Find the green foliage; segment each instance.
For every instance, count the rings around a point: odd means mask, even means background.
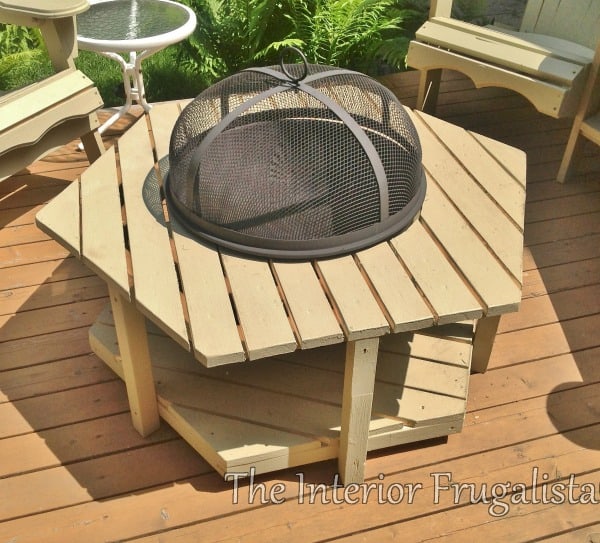
[[[22,87],[35,81],[43,78],[52,73],[50,62],[42,46],[42,40],[39,30],[8,24],[0,24],[0,90],[5,90]]]
[[[194,33],[180,48],[180,60],[184,66],[193,71],[207,85],[227,75],[256,64],[256,59],[268,57],[267,47],[273,41],[281,39],[285,36],[286,21],[282,3],[278,0],[181,0],[194,10],[197,16],[198,24]]]
[[[45,51],[41,49],[36,49],[32,50],[26,50],[0,57],[0,91],[5,91],[17,88],[20,88],[51,75],[53,72],[50,61]]]
[[[124,99],[122,88],[122,77],[120,68],[116,62],[96,53],[80,50],[78,56],[75,60],[76,67],[88,76],[94,82],[102,97],[105,106],[109,107],[119,105],[123,103]]]
[[[17,53],[26,50],[35,49],[40,47],[42,43],[41,35],[39,29],[32,29],[25,27],[18,26],[10,24],[4,24],[0,23],[0,55],[3,57]]]
[[[197,96],[206,86],[204,82],[196,73],[184,66],[178,66],[178,59],[179,51],[177,47],[172,46],[152,56],[144,62],[144,79],[148,102],[155,102],[186,98]]]
[[[193,97],[200,93],[204,86],[197,76],[177,64],[178,48],[170,47],[153,55],[143,62],[144,79],[148,102],[166,101],[173,99]],[[77,68],[87,75],[96,85],[103,99],[105,106],[109,107],[121,105],[124,101],[123,79],[118,64],[112,60],[92,52],[80,51],[76,63]]]
[[[310,62],[345,67],[357,68],[356,64],[367,64],[380,44],[383,31],[396,29],[399,22],[399,18],[386,16],[392,2],[388,0],[292,0],[287,2],[286,17],[290,23],[291,31],[284,40],[276,41],[268,45],[265,52],[276,51],[291,44],[302,49]]]
[[[410,35],[402,29],[405,23],[415,28],[426,18],[427,12],[418,0],[181,0],[197,12],[198,28],[181,50],[181,62],[197,73],[206,85],[249,66],[278,63],[279,51],[288,46],[295,46],[303,50],[309,61],[360,70],[374,75],[386,67],[403,68]]]
[[[415,31],[428,17],[428,0],[178,0],[194,9],[198,19],[197,29],[188,39],[154,55],[144,62],[144,76],[149,100],[154,101],[193,96],[217,80],[250,66],[276,64],[282,49],[288,46],[298,46],[306,55],[309,61],[354,69],[374,75],[404,68],[404,61],[409,42]],[[0,89],[10,89],[35,80],[50,73],[49,63],[41,48],[42,41],[38,30],[0,24]],[[107,106],[122,104],[122,77],[116,63],[96,54],[81,50],[76,65],[96,83]],[[481,4],[487,0],[455,0],[455,4]]]

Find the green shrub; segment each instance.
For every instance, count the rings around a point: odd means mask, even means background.
[[[198,21],[196,29],[192,36],[181,45],[179,59],[182,64],[204,82],[206,86],[226,76],[245,68],[256,65],[258,59],[275,59],[276,55],[269,55],[267,49],[272,42],[281,40],[287,35],[289,25],[284,12],[285,2],[277,0],[181,0],[195,11]]]
[[[290,22],[291,32],[283,41],[271,43],[266,50],[279,49],[288,45],[295,45],[304,51],[309,61],[329,65],[359,70],[367,73],[376,74],[380,63],[388,63],[399,69],[404,60],[407,38],[401,35],[401,27],[405,15],[394,0],[291,0],[289,4],[289,11],[286,15]]]
[[[0,57],[0,91],[5,91],[20,88],[51,75],[53,71],[50,61],[45,51],[39,49],[27,50]]]
[[[196,12],[199,24],[192,37],[182,46],[180,60],[208,84],[247,67],[277,63],[280,49],[294,45],[304,51],[309,61],[360,70],[373,75],[387,69],[402,69],[409,41],[415,31],[404,28],[416,29],[427,16],[427,8],[418,0],[181,0]]]
[[[31,29],[14,25],[0,24],[0,92],[21,87],[46,77],[52,73],[52,68],[46,52],[42,47],[41,35],[38,29]]]
[[[26,50],[35,49],[41,47],[42,41],[39,29],[35,28],[33,29],[10,24],[6,24],[0,23],[0,56],[3,57]]]
[[[309,61],[354,69],[374,75],[404,68],[404,61],[409,42],[418,26],[427,18],[428,0],[179,0],[196,11],[198,22],[196,30],[189,38],[152,56],[143,63],[148,101],[157,101],[194,96],[217,80],[250,66],[278,64],[280,51],[292,44],[303,50]],[[7,90],[34,81],[51,73],[50,64],[42,49],[39,31],[4,24],[0,29],[0,90]],[[95,53],[81,51],[75,63],[98,87],[106,106],[123,104],[122,78],[118,64]],[[480,3],[486,0],[457,0],[461,4]]]

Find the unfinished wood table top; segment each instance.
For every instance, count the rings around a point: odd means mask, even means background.
[[[420,136],[427,179],[427,194],[420,218],[409,229],[388,241],[348,256],[309,262],[264,261],[237,255],[192,238],[167,212],[160,188],[171,130],[184,104],[172,102],[156,106],[121,137],[116,147],[108,151],[37,215],[38,224],[78,256],[110,284],[135,303],[136,307],[206,366],[240,362],[338,343],[516,311],[520,302],[525,192],[525,153],[422,113],[409,112]]]

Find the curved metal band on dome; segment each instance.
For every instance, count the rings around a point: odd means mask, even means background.
[[[359,124],[355,121],[353,117],[336,102],[324,94],[310,86],[304,86],[300,84],[303,90],[320,101],[328,107],[349,129],[363,148],[369,159],[379,187],[380,205],[380,219],[385,221],[389,216],[389,198],[387,177],[385,170],[378,153],[370,139]]]
[[[193,153],[187,171],[187,176],[189,180],[195,179],[201,161],[206,149],[216,138],[220,134],[226,129],[229,124],[243,113],[261,101],[277,93],[290,88],[290,86],[298,86],[298,82],[293,82],[281,72],[267,68],[249,68],[242,71],[253,71],[273,76],[284,84],[265,90],[242,104],[222,118],[220,122],[214,126]],[[310,81],[319,79],[322,74],[329,74],[352,73],[351,71],[342,69],[326,72],[322,72],[306,77]],[[187,182],[187,202],[194,202],[194,206],[196,205],[194,193],[194,183]]]
[[[282,88],[296,87],[309,94],[328,107],[349,129],[363,148],[369,159],[379,187],[380,203],[380,217],[382,221],[389,217],[389,197],[387,177],[385,170],[378,153],[371,141],[362,128],[347,111],[336,102],[323,93],[305,83],[331,76],[343,74],[357,74],[367,77],[363,74],[343,69],[315,73],[300,81],[288,81],[288,85],[282,85],[275,88]],[[254,71],[273,76],[282,82],[286,82],[285,75],[272,68],[250,68],[246,71]]]
[[[258,72],[270,75],[283,82],[293,86],[298,86],[301,82],[306,84],[317,80],[340,75],[356,75],[369,78],[368,76],[360,72],[350,70],[341,68],[323,71],[314,73],[300,80],[291,80],[283,73],[268,67],[253,67],[242,70],[245,71],[251,71]]]

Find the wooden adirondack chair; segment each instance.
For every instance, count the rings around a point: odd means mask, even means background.
[[[77,54],[76,28],[75,15],[89,8],[88,0],[0,0],[0,22],[40,28],[56,73],[50,77],[18,90],[0,96],[0,181],[20,170],[59,146],[63,145],[80,136],[90,163],[100,156],[105,148],[96,130],[99,124],[96,110],[104,104],[92,81],[74,67],[74,59]]]
[[[476,87],[494,86],[512,89],[526,97],[541,112],[556,118],[573,118],[577,112],[600,37],[600,0],[529,0],[519,30],[492,27],[483,27],[451,19],[452,0],[432,0],[429,20],[416,32],[416,39],[411,42],[407,58],[407,64],[422,71],[417,106],[430,113],[435,111],[442,69],[446,68],[462,72],[472,79]]]
[[[573,165],[581,151],[583,146],[583,141],[582,136],[600,146],[600,47],[597,47],[594,59],[592,66],[572,128],[558,173],[557,178],[559,182],[565,182],[569,178]]]

